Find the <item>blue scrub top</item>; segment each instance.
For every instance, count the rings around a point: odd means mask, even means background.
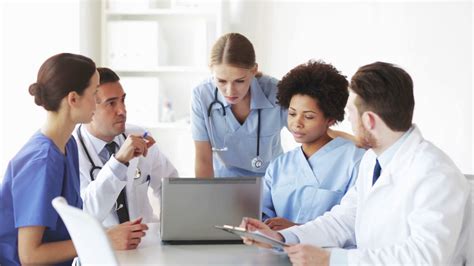
[[[219,177],[258,176],[264,176],[266,169],[271,161],[283,153],[281,145],[280,134],[281,129],[287,125],[287,110],[281,108],[276,102],[277,87],[278,79],[263,75],[252,80],[250,87],[250,114],[242,125],[238,121],[232,113],[231,105],[227,103],[223,96],[219,91],[217,98],[223,105],[227,116],[223,116],[222,106],[214,103],[211,108],[211,117],[208,116],[208,108],[214,100],[216,85],[211,77],[193,89],[191,121],[192,135],[195,141],[209,141],[213,147],[220,149],[226,147],[228,151],[213,151],[213,158],[214,176]],[[260,157],[263,162],[262,167],[258,169],[252,166],[252,161],[257,155],[257,141],[258,109],[261,109],[260,120]]]
[[[30,226],[45,226],[43,242],[53,242],[71,239],[63,222],[50,202],[57,196],[63,196],[71,206],[82,208],[82,202],[79,192],[80,187],[79,178],[78,152],[76,142],[72,136],[66,144],[66,155],[62,154],[56,145],[48,137],[37,131],[9,163],[0,190],[0,265],[20,265],[18,254],[18,228]],[[59,264],[61,265],[71,265],[72,260]]]
[[[271,163],[267,170],[264,180],[263,219],[275,217],[282,217],[299,224],[305,223],[312,220],[328,211],[335,205],[339,204],[343,196],[354,183],[357,177],[359,165],[365,150],[356,147],[351,141],[341,138],[335,138],[320,149],[307,160],[300,146],[284,154]]]

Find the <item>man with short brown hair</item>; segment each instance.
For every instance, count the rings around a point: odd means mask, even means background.
[[[143,128],[126,123],[127,119],[127,113],[125,101],[126,94],[120,82],[119,76],[112,70],[108,68],[97,68],[100,76],[100,83],[96,95],[96,108],[91,122],[80,126],[74,132],[78,145],[81,186],[81,196],[84,202],[83,209],[94,216],[106,227],[143,217],[143,223],[159,222],[154,212],[147,194],[150,188],[156,197],[161,198],[161,178],[178,177],[177,170],[168,159],[158,148],[153,137]]]

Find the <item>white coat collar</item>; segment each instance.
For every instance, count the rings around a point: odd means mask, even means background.
[[[419,144],[424,140],[418,127],[414,123],[409,130],[408,134],[396,153],[394,155],[392,159],[385,169],[382,169],[382,172],[379,178],[373,187],[375,189],[397,182],[396,176],[400,176],[400,172],[403,172],[410,164],[409,162],[411,161]],[[372,149],[368,151],[370,151],[372,156],[372,169],[374,168],[375,164],[376,155]]]
[[[98,138],[93,135],[88,131],[87,127],[83,126],[80,128],[83,129],[82,132],[88,139],[91,144],[95,150],[97,154],[101,152],[107,143],[107,142],[104,141]],[[120,140],[121,133],[120,135],[116,136],[113,141],[116,142],[120,148],[123,141]]]

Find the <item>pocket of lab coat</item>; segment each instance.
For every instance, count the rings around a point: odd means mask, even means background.
[[[144,213],[144,209],[148,203],[148,182],[143,182],[145,183],[137,184],[135,187],[135,193],[137,202],[136,207],[140,210],[136,213],[140,214],[142,214]]]

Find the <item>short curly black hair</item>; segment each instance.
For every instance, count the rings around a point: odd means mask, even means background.
[[[348,80],[335,67],[320,60],[311,60],[306,63],[300,65],[294,68],[287,73],[278,84],[278,92],[277,96],[278,102],[283,108],[288,109],[292,97],[297,94],[309,96],[316,100],[325,117],[341,121],[344,119],[344,109],[348,99],[349,94],[348,89]]]

